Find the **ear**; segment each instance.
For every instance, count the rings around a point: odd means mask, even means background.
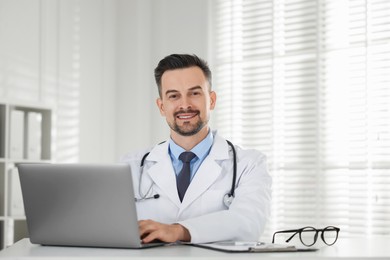
[[[216,103],[217,97],[215,92],[213,91],[211,91],[210,94],[210,110],[214,110]]]
[[[164,116],[165,116],[165,113],[163,103],[161,98],[157,98],[156,100],[156,104],[159,110],[161,115]]]

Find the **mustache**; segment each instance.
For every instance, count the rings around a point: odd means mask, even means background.
[[[174,115],[175,117],[181,114],[190,113],[194,113],[198,114],[200,113],[199,110],[185,109],[187,110],[181,110],[174,113]]]

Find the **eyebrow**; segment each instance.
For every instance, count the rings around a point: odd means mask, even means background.
[[[180,91],[176,90],[167,90],[165,93],[165,95],[167,95],[171,93],[176,93]],[[202,89],[201,86],[195,86],[188,89],[190,91],[201,89]]]

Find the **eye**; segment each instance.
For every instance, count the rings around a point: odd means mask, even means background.
[[[178,97],[178,95],[176,94],[170,94],[169,96],[168,94],[168,99],[177,99]]]

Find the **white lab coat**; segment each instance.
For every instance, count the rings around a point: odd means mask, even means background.
[[[140,182],[141,171],[140,166],[141,159],[147,151],[126,155],[121,159],[131,165],[135,195],[139,199],[144,193],[149,197],[159,193],[159,199],[148,199],[137,202],[138,219],[150,219],[164,223],[178,223],[184,226],[189,230],[191,237],[191,242],[196,243],[229,240],[243,241],[258,240],[263,230],[270,212],[271,190],[271,178],[268,174],[266,164],[266,157],[261,153],[255,150],[245,150],[235,146],[237,157],[237,173],[235,197],[229,208],[224,205],[223,198],[231,189],[233,174],[233,155],[230,148],[225,139],[214,133],[214,143],[209,154],[202,163],[191,182],[181,203],[179,199],[176,184],[176,178],[168,151],[168,142],[157,145],[152,149],[146,159],[142,173],[142,181]]]

